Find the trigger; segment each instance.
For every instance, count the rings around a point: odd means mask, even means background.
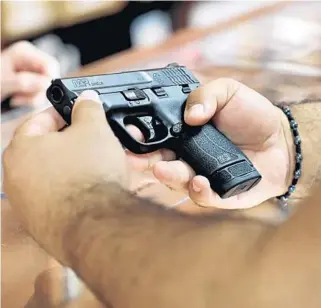
[[[135,122],[133,124],[139,128],[142,132],[144,136],[146,142],[153,140],[156,136],[156,134],[155,130],[153,126],[153,118],[150,116],[146,116],[142,117],[139,117],[135,118]]]

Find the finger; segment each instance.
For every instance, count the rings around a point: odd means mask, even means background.
[[[28,72],[20,72],[15,75],[14,78],[6,83],[6,92],[10,95],[14,93],[23,94],[28,95],[38,93],[42,91],[44,92],[46,89],[50,84],[50,78],[47,77],[38,73]]]
[[[189,165],[182,161],[175,161],[169,162],[161,161],[163,162],[158,162],[155,166],[153,170],[154,176],[162,183],[176,190],[187,190],[190,182],[195,175],[195,173]]]
[[[231,99],[237,91],[240,85],[241,84],[232,79],[221,78],[208,83],[193,91],[189,96],[187,100],[185,109],[184,118],[187,124],[192,125],[202,125],[209,121],[214,115],[216,111],[221,110]]]
[[[19,107],[28,105],[29,106],[38,107],[47,104],[51,107],[50,103],[48,104],[46,96],[45,92],[37,92],[39,93],[31,94],[18,94],[13,96],[10,101],[10,105],[13,107]]]
[[[162,161],[167,161],[174,160],[176,156],[174,152],[167,149],[162,149],[151,153],[143,154],[136,154],[126,150],[127,159],[131,167],[135,170],[140,172],[144,172],[152,169],[157,162]],[[129,132],[136,140],[140,141],[144,141],[144,137],[142,133],[135,125],[129,125],[126,127]]]
[[[257,200],[256,196],[249,197],[249,192],[223,199],[215,192],[211,189],[209,181],[205,177],[201,176],[196,176],[191,180],[189,187],[189,195],[192,200],[198,205],[204,207],[214,207],[222,209],[230,209],[228,210],[237,209],[243,209],[252,207],[258,204],[263,201],[261,199]]]
[[[209,83],[202,87],[192,92],[188,100],[185,114],[185,121],[190,125],[203,125],[212,118],[217,128],[236,145],[242,145],[243,148],[254,149],[261,149],[263,144],[267,145],[267,140],[274,140],[272,137],[278,134],[282,126],[280,118],[280,111],[267,99],[259,93],[236,81],[231,79],[222,78]],[[200,109],[204,109],[202,114],[195,112],[194,109]]]
[[[9,55],[12,62],[14,66],[16,71],[30,71],[35,72],[46,75],[52,78],[57,78],[60,74],[59,64],[56,59],[37,48],[32,44],[26,41],[22,41],[12,45],[7,51],[8,56]]]
[[[47,134],[51,132],[57,132],[66,125],[65,121],[62,118],[56,111],[52,106],[44,111],[37,114],[31,117],[21,125],[19,126],[15,132],[15,137],[24,136],[34,136],[43,135]]]
[[[126,127],[128,131],[133,137],[134,138],[139,141],[144,141],[144,136],[142,132],[135,126],[133,125],[130,125],[126,126]]]
[[[135,170],[140,172],[144,172],[152,169],[155,165],[157,163],[161,161],[167,161],[174,160],[176,157],[175,153],[169,150],[165,149],[161,149],[161,150],[150,153],[137,155],[129,151],[126,151],[127,159],[131,167]]]
[[[64,296],[65,296],[64,292],[65,276],[64,270],[60,267],[53,267],[39,274],[36,278],[34,286],[34,297],[37,302],[41,303],[45,303],[50,307],[54,307],[58,305],[64,301]]]
[[[198,205],[204,207],[213,207],[217,206],[220,202],[220,198],[217,193],[213,192],[210,186],[209,180],[202,176],[196,176],[190,181],[189,188],[189,194],[191,199]]]
[[[106,120],[105,110],[104,112],[103,106],[96,91],[89,90],[81,93],[81,94],[77,99],[73,107],[72,114],[72,122],[71,129],[84,128],[89,132],[91,130],[101,133],[104,132],[108,132],[110,128]]]

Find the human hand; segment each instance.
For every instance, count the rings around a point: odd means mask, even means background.
[[[26,104],[32,104],[37,102],[42,95],[45,99],[45,89],[49,86],[51,79],[59,75],[59,67],[58,63],[55,59],[36,48],[35,46],[28,42],[21,41],[10,46],[1,53],[1,61],[2,65],[1,70],[1,102],[12,95],[11,103],[15,106]]]
[[[255,91],[232,79],[217,79],[199,88],[191,93],[187,101],[184,119],[190,126],[202,125],[212,120],[218,130],[225,134],[230,140],[244,152],[262,175],[262,181],[250,191],[222,200],[210,187],[209,181],[204,176],[196,176],[192,168],[182,161],[173,160],[174,154],[166,150],[160,151],[142,156],[138,156],[131,153],[127,154],[132,165],[139,169],[152,169],[155,176],[160,182],[175,190],[184,190],[196,204],[206,207],[215,207],[227,209],[248,208],[255,206],[271,198],[285,193],[290,183],[294,165],[294,150],[291,133],[287,119],[281,110]],[[135,135],[142,138],[138,132],[134,131]]]
[[[19,127],[11,143],[5,151],[3,156],[4,176],[4,190],[12,207],[16,210],[29,233],[40,243],[54,242],[52,238],[62,239],[64,224],[70,222],[76,214],[73,205],[73,200],[80,193],[87,190],[93,189],[102,182],[107,183],[114,182],[127,189],[128,177],[125,154],[118,140],[112,132],[107,123],[104,111],[96,92],[84,92],[74,105],[72,116],[73,125],[62,131],[58,132],[65,124],[61,118],[54,109],[50,109],[31,118]],[[52,254],[59,253],[63,254],[61,246],[52,248]]]
[[[102,308],[104,307],[83,282],[78,277],[74,277],[71,281],[66,272],[67,269],[60,266],[54,266],[42,272],[36,277],[34,285],[34,293],[27,303],[24,308],[78,308],[84,307],[91,308]]]

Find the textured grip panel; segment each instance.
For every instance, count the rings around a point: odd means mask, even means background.
[[[179,153],[182,159],[186,161],[194,170],[198,174],[205,176],[209,179],[212,189],[218,193],[222,198],[238,194],[251,188],[260,180],[261,176],[243,153],[228,139],[211,124],[207,124],[201,127],[185,127],[184,131],[182,147]]]
[[[232,180],[232,175],[226,170],[223,170],[216,172],[214,175],[222,181],[224,182],[228,182],[228,181]]]
[[[245,174],[249,173],[254,170],[253,169],[246,161],[239,163],[232,166],[227,169],[229,173],[233,175],[234,176],[241,176]]]

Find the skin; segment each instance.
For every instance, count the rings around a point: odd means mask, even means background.
[[[231,218],[228,213],[196,217],[165,209],[149,200],[138,198],[128,192],[128,163],[134,163],[126,155],[106,122],[102,106],[94,92],[84,92],[74,106],[72,117],[73,124],[64,131],[58,131],[63,125],[61,120],[51,109],[28,120],[18,129],[14,138],[4,155],[4,188],[12,206],[20,216],[27,229],[42,247],[63,264],[72,268],[106,307],[176,307],[235,307],[270,307],[273,300],[273,307],[319,307],[321,303],[319,291],[321,286],[320,249],[317,243],[321,241],[319,191],[303,205],[290,221],[280,226],[271,226],[245,219]],[[283,123],[282,114],[278,112],[282,134],[275,134],[283,141],[278,144],[283,157],[289,157],[291,152],[290,132]],[[285,189],[292,166],[289,158],[286,168],[279,174],[281,187]],[[155,159],[151,156],[143,158],[142,165],[148,165],[148,159]],[[194,99],[200,102],[207,89]],[[313,278],[313,284],[305,283]],[[264,123],[269,121],[266,113]],[[280,187],[274,193],[279,193]]]
[[[1,101],[2,101],[9,97],[12,97],[11,104],[15,106],[26,104],[33,104],[45,97],[44,93],[46,89],[50,84],[51,79],[59,75],[59,66],[56,60],[38,49],[30,43],[25,41],[21,41],[11,45],[1,53]]]
[[[287,118],[283,113],[264,97],[255,91],[232,79],[217,79],[192,92],[187,101],[187,106],[184,117],[186,123],[192,126],[202,125],[210,121],[246,154],[261,174],[263,178],[256,187],[245,193],[226,199],[221,199],[210,187],[209,181],[204,176],[196,176],[192,168],[182,161],[174,160],[175,154],[164,150],[151,154],[138,156],[128,152],[129,162],[136,168],[141,170],[152,169],[155,176],[160,182],[176,190],[181,190],[188,194],[195,203],[204,207],[216,207],[225,209],[248,208],[255,206],[266,200],[285,193],[292,179],[294,160],[294,148]],[[135,135],[142,138],[136,130],[132,130]],[[274,161],[273,166],[268,162]]]
[[[215,295],[213,303],[209,302],[209,307],[250,307],[289,307],[300,308],[305,306],[312,307],[320,307],[321,297],[319,292],[321,285],[321,265],[319,261],[321,256],[320,242],[321,238],[321,230],[319,222],[321,215],[320,200],[321,196],[318,184],[311,197],[300,204],[299,210],[294,217],[282,226],[275,228],[251,229],[245,230],[252,223],[244,219],[238,227],[235,222],[229,225],[228,219],[224,219],[225,231],[224,241],[219,241],[215,235],[211,238],[212,244],[205,249],[214,258],[206,269],[206,264],[197,264],[199,272],[210,271],[212,276],[217,282],[216,287],[220,292],[216,292],[214,285],[211,290]],[[53,269],[50,277],[45,274],[38,277],[35,286],[35,294],[27,308],[63,308],[78,308],[85,307],[96,308],[109,307],[104,300],[98,301],[93,292],[83,284],[81,296],[69,302],[64,302],[62,297],[57,296],[57,291],[52,294],[50,281],[54,279],[62,284],[62,272],[57,269]],[[219,261],[220,251],[223,247],[222,257],[229,266],[241,269],[241,275],[230,276],[230,271],[223,267],[225,261]],[[239,253],[240,249],[237,241],[242,238],[242,246],[246,247],[248,254],[244,261]],[[236,260],[229,255],[226,259],[226,249],[234,242],[236,255]],[[175,297],[179,295],[179,284],[171,287]],[[253,231],[262,235],[253,241]],[[192,297],[197,296],[198,288],[194,287]],[[170,271],[176,271],[170,264],[166,264]],[[233,228],[239,233],[233,238]],[[155,284],[148,285],[148,290],[153,289]],[[156,279],[156,289],[160,287]],[[181,258],[180,262],[185,262],[185,258]],[[190,307],[187,302],[183,307]],[[188,262],[183,265],[192,266]],[[148,296],[145,291],[142,296]],[[192,300],[190,296],[186,301]],[[133,306],[127,305],[136,308],[135,302]],[[217,231],[223,231],[216,227]],[[145,307],[143,304],[137,307]],[[97,279],[102,279],[100,275]]]

